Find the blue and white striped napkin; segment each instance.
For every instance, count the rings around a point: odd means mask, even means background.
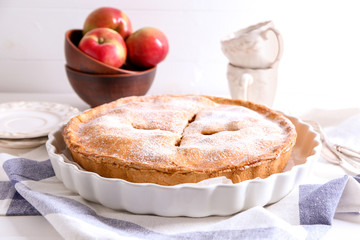
[[[214,216],[202,218],[176,217],[162,217],[150,215],[138,215],[120,211],[116,211],[85,200],[78,195],[70,191],[56,178],[49,160],[40,161],[23,158],[19,158],[6,154],[0,154],[0,173],[1,177],[0,186],[0,214],[9,216],[18,215],[43,215],[55,229],[66,239],[265,239],[319,239],[330,229],[335,213],[360,214],[360,178],[346,175],[323,184],[307,185],[302,185],[295,189],[287,196],[278,202],[267,207],[257,207],[229,216]]]

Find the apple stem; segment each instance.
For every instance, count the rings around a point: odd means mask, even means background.
[[[104,39],[105,38],[101,37],[99,39],[99,44],[100,44],[104,43]]]

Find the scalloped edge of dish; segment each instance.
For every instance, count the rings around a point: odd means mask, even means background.
[[[115,210],[124,210],[138,214],[152,214],[171,217],[179,216],[196,217],[202,217],[214,215],[229,215],[257,206],[264,206],[278,201],[288,194],[307,177],[314,163],[320,154],[321,150],[320,136],[315,132],[311,126],[295,117],[288,117],[296,127],[298,137],[291,158],[296,163],[292,168],[281,173],[274,174],[264,179],[257,178],[234,184],[220,184],[202,185],[190,183],[171,186],[165,186],[149,183],[134,183],[119,179],[104,178],[96,173],[86,171],[81,169],[74,163],[69,155],[64,155],[61,150],[65,150],[66,146],[62,138],[61,131],[63,124],[50,133],[46,146],[53,168],[58,179],[63,182],[66,187],[89,201],[96,202]]]

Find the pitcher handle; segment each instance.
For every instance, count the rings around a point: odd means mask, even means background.
[[[267,39],[266,33],[267,34],[268,30],[269,31],[275,32],[274,33],[277,39],[278,46],[278,50],[277,55],[273,62],[269,64],[269,68],[273,66],[275,63],[279,61],[282,56],[283,52],[283,40],[280,33],[274,28],[273,27],[269,27],[262,33],[262,37],[265,39]]]
[[[252,84],[254,80],[252,75],[248,73],[246,73],[241,76],[240,81],[239,83],[241,88],[243,92],[242,96],[243,96],[244,99],[242,100],[248,101],[248,86]]]

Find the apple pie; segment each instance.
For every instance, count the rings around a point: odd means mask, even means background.
[[[111,178],[118,178],[137,183],[154,183],[162,185],[174,185],[184,183],[195,183],[210,178],[224,176],[234,183],[259,177],[266,178],[272,174],[282,172],[287,163],[296,140],[296,130],[291,121],[281,114],[264,106],[246,101],[209,96],[193,95],[159,95],[155,96],[127,97],[91,109],[71,119],[65,127],[63,134],[65,142],[74,160],[85,170],[97,173],[101,176]]]

